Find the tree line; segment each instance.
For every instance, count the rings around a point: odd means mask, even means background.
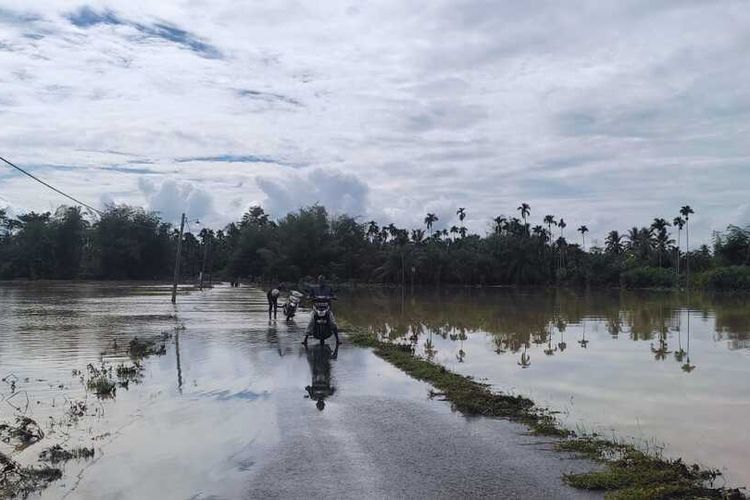
[[[425,214],[423,227],[407,228],[362,221],[348,215],[330,215],[323,206],[313,204],[274,221],[260,206],[251,207],[240,220],[217,230],[202,227],[198,233],[186,232],[183,236],[180,274],[184,280],[195,280],[202,269],[219,277],[295,282],[303,278],[323,274],[336,281],[413,285],[577,285],[643,287],[667,287],[691,285],[718,288],[750,289],[750,227],[731,226],[715,236],[712,246],[689,247],[690,206],[683,206],[671,221],[657,216],[649,226],[634,227],[623,233],[610,231],[602,246],[586,246],[586,225],[577,226],[580,241],[568,241],[567,221],[550,213],[533,222],[530,204],[520,203],[517,216],[495,216],[486,235],[472,234],[465,225],[466,207],[456,209],[457,225],[438,229],[439,217],[433,213]],[[13,218],[0,208],[0,279],[104,279],[163,280],[172,276],[179,230],[156,213],[125,205],[111,205],[92,221],[78,207],[62,206],[54,212],[30,212]]]

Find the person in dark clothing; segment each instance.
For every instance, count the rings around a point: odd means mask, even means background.
[[[278,304],[278,299],[280,292],[278,288],[273,288],[267,292],[267,297],[269,306],[268,311],[269,321],[273,312],[273,318],[275,319],[277,314]]]
[[[311,288],[308,295],[310,299],[315,300],[316,297],[321,297],[334,298],[334,293],[333,288],[326,283],[324,275],[318,275],[318,284],[312,287]],[[328,319],[330,327],[338,345],[341,343],[338,334],[338,327],[332,310],[329,309],[328,314]],[[310,320],[307,326],[304,339],[302,343],[306,345],[308,337],[313,334],[313,332],[315,325],[315,314],[314,310],[311,314]]]

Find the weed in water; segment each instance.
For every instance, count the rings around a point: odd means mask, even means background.
[[[82,447],[69,450],[63,448],[58,444],[53,446],[42,451],[39,456],[39,461],[55,464],[68,461],[74,459],[86,459],[94,457],[94,448],[88,448]]]
[[[49,483],[58,479],[63,475],[60,469],[46,466],[42,467],[24,467],[14,461],[4,454],[0,453],[0,497],[5,498],[24,498],[32,493],[44,489]]]
[[[0,438],[3,442],[8,443],[14,442],[18,448],[25,448],[39,441],[44,437],[44,433],[35,420],[25,416],[17,416],[14,424],[8,424],[6,423],[0,424]]]

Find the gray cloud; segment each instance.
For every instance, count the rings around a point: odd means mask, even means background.
[[[161,39],[175,44],[183,48],[190,50],[203,57],[211,59],[217,59],[223,57],[218,48],[202,40],[195,35],[174,25],[163,22],[140,23],[125,19],[112,10],[106,9],[98,11],[88,6],[84,6],[66,15],[67,19],[76,27],[85,29],[101,24],[115,26],[127,26],[136,30],[140,35],[140,39]]]
[[[710,231],[743,220],[750,177],[747,125],[750,115],[750,68],[750,12],[745,1],[704,2],[579,0],[574,3],[479,0],[385,1],[354,6],[347,0],[323,2],[135,2],[104,0],[73,10],[66,0],[35,0],[32,11],[17,7],[0,9],[0,55],[4,69],[0,150],[22,165],[49,165],[39,175],[89,201],[106,193],[119,202],[152,203],[173,214],[187,208],[192,195],[199,213],[212,203],[217,225],[238,217],[249,202],[263,202],[277,214],[317,201],[335,208],[397,224],[421,225],[426,211],[437,212],[443,225],[453,223],[457,206],[467,207],[469,228],[482,232],[492,216],[513,214],[520,201],[532,204],[532,222],[548,213],[591,228],[591,239],[602,239],[608,230],[649,223],[656,216],[671,218],[682,204],[696,208],[690,240],[710,242]],[[0,192],[12,204],[46,210],[61,200],[19,177],[0,173]],[[140,177],[152,179],[153,192],[145,193]]]

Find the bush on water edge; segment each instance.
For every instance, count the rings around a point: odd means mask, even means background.
[[[454,373],[442,366],[416,356],[410,344],[398,344],[382,341],[373,334],[345,325],[349,340],[357,346],[373,348],[375,354],[415,378],[429,383],[437,390],[430,395],[441,397],[450,402],[453,408],[467,415],[501,417],[527,425],[534,434],[560,438],[556,446],[556,450],[575,453],[603,464],[603,469],[585,473],[564,475],[564,481],[573,487],[606,493],[607,498],[620,499],[644,498],[655,499],[690,498],[746,499],[740,490],[713,486],[713,481],[720,475],[720,471],[704,469],[696,465],[688,466],[679,459],[670,460],[642,452],[632,445],[613,442],[595,436],[578,436],[573,432],[561,427],[550,410],[539,408],[528,398],[492,392],[487,385],[478,382],[469,377]]]
[[[750,266],[730,266],[726,267],[722,267],[710,270],[700,274],[696,280],[696,285],[701,288],[705,288],[715,290],[743,290],[750,291]]]
[[[674,271],[666,268],[648,267],[641,267],[627,270],[621,274],[621,283],[623,287],[630,288],[670,288],[674,286],[676,281],[676,276]]]

